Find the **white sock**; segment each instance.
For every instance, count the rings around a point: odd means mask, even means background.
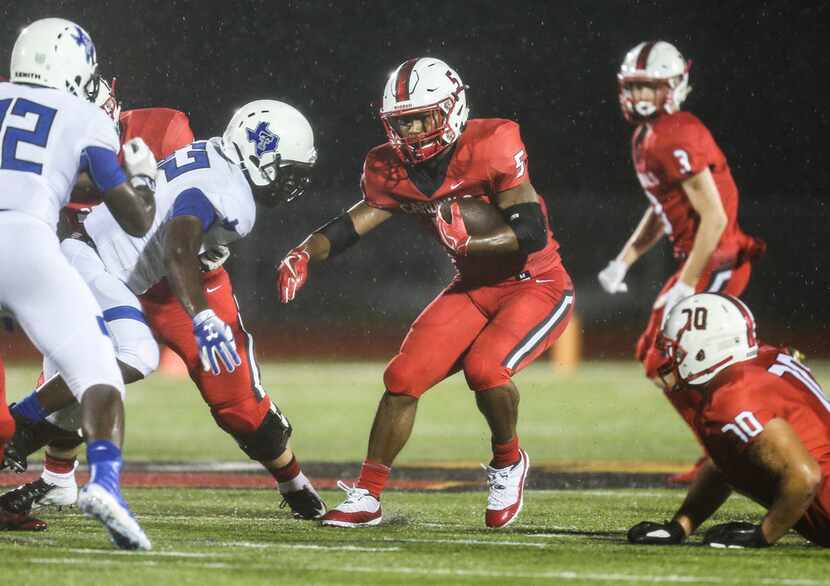
[[[60,487],[67,488],[77,486],[74,470],[66,473],[58,473],[51,471],[44,467],[41,477],[46,483]],[[75,463],[75,469],[78,465],[77,461]]]
[[[280,493],[296,492],[303,489],[306,486],[311,484],[302,471],[291,480],[284,482],[280,482],[278,485]]]

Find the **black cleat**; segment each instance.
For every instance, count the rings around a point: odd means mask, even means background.
[[[326,505],[320,496],[310,484],[306,484],[303,488],[297,491],[281,493],[283,498],[279,508],[290,507],[296,519],[311,520],[320,519],[327,511]]]
[[[36,480],[20,486],[0,496],[0,511],[21,515],[28,515],[32,510],[34,505],[42,500],[49,493],[59,488],[54,485],[46,483],[41,477]]]

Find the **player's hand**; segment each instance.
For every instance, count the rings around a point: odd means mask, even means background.
[[[131,178],[135,177],[139,178],[142,182],[152,189],[154,187],[154,183],[157,172],[157,162],[152,152],[146,144],[139,136],[126,142],[123,147],[125,166],[127,171]]]
[[[241,360],[237,352],[231,327],[218,318],[213,310],[208,309],[200,312],[193,319],[194,331],[200,351],[200,357],[204,371],[211,370],[215,376],[221,373],[220,362],[229,373],[233,372],[237,366],[241,366]]]
[[[756,525],[746,522],[729,522],[711,527],[705,534],[703,543],[716,548],[761,548],[770,546],[764,536],[760,525]]]
[[[449,204],[450,208],[450,222],[447,222],[442,215],[442,209],[445,204],[440,204],[434,217],[433,221],[443,244],[454,253],[460,256],[464,256],[467,252],[467,248],[471,239],[463,219],[459,201],[454,201]]]
[[[627,534],[628,541],[633,544],[656,545],[665,545],[678,544],[684,541],[686,537],[685,531],[682,527],[675,519],[669,522],[659,523],[647,521],[641,522],[630,528]]]
[[[199,259],[203,270],[208,272],[220,268],[226,261],[229,257],[230,253],[228,246],[217,244],[209,248],[199,255]]]
[[[667,320],[670,312],[675,305],[684,299],[691,296],[695,293],[694,288],[679,280],[673,286],[657,299],[654,305],[655,309],[663,308],[663,322],[661,325],[661,329]]]
[[[628,292],[627,285],[624,281],[629,266],[625,262],[618,260],[613,260],[608,263],[607,267],[598,274],[598,280],[604,290],[609,294],[624,293]]]
[[[289,252],[279,265],[277,271],[278,271],[277,278],[280,301],[283,303],[288,303],[294,299],[298,290],[304,285],[307,280],[309,271],[308,267],[310,258],[308,251],[303,247],[297,247]]]

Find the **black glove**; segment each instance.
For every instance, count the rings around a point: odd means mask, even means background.
[[[711,527],[705,534],[703,543],[712,547],[723,548],[756,548],[769,547],[770,545],[763,536],[761,525],[756,525],[746,522],[729,522]]]
[[[641,522],[629,529],[627,536],[629,542],[634,544],[657,545],[665,545],[678,544],[684,541],[686,536],[683,527],[675,520],[661,523],[646,521]]]

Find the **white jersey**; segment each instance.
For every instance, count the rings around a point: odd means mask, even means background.
[[[84,150],[90,147],[99,147],[118,153],[120,145],[113,121],[99,108],[91,103],[59,90],[2,82],[0,88],[0,210],[16,210],[44,221],[54,230],[57,225],[59,210],[67,204],[77,178]]]
[[[85,220],[84,225],[108,271],[123,281],[139,296],[165,277],[167,273],[164,261],[164,246],[167,225],[172,216],[174,202],[181,193],[190,189],[199,189],[212,204],[217,217],[204,235],[201,252],[217,244],[225,245],[244,237],[252,230],[255,220],[256,208],[250,186],[241,169],[224,155],[221,149],[221,141],[218,137],[205,141],[198,141],[181,148],[159,164],[156,193],[156,214],[151,228],[144,237],[136,238],[124,233],[106,206],[97,206]]]

